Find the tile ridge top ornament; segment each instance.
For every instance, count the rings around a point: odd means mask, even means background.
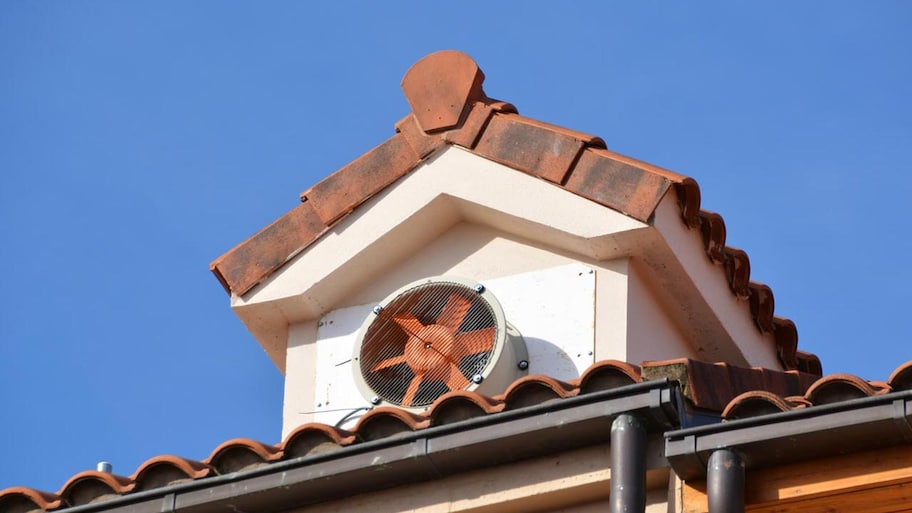
[[[483,101],[487,98],[481,87],[485,77],[475,61],[465,53],[454,50],[443,50],[431,54],[418,61],[407,71],[402,80],[401,87],[421,129],[426,133],[442,131],[460,126],[474,101]]]

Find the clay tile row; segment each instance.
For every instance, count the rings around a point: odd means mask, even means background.
[[[674,360],[645,362],[639,366],[615,360],[600,361],[591,366],[577,379],[565,382],[547,376],[529,375],[514,381],[503,394],[490,397],[467,391],[453,391],[438,398],[426,412],[420,414],[392,407],[375,408],[362,416],[351,432],[325,424],[307,423],[292,431],[280,444],[270,445],[244,438],[228,440],[214,449],[207,459],[200,461],[165,455],[148,459],[129,477],[94,471],[81,472],[71,477],[58,492],[52,493],[16,486],[0,492],[0,512],[52,511],[101,501],[118,496],[268,465],[276,461],[293,459],[336,450],[353,444],[392,437],[436,426],[446,425],[517,408],[548,403],[570,397],[618,388],[651,379],[665,378],[678,381],[687,400],[695,407],[718,412],[727,420],[779,412],[902,390],[912,390],[912,360],[898,367],[885,382],[868,382],[851,375],[837,374],[819,378],[797,371],[783,372],[760,368],[742,368],[722,363],[709,363],[683,358]]]
[[[294,430],[279,445],[271,445],[244,438],[231,439],[221,444],[202,462],[169,455],[157,456],[146,461],[129,477],[91,470],[78,473],[70,478],[58,492],[52,493],[21,487],[14,487],[0,491],[0,512],[52,511],[101,501],[122,495],[159,488],[182,482],[241,471],[268,465],[273,462],[333,451],[352,444],[387,438],[438,425],[445,425],[506,410],[544,403],[584,393],[636,383],[642,380],[638,367],[623,362],[606,361],[590,366],[577,381],[564,382],[540,375],[526,376],[516,381],[500,396],[490,397],[467,391],[454,391],[439,397],[427,412],[420,414],[393,407],[375,408],[360,418],[352,432],[320,423],[307,423]]]
[[[766,390],[748,390],[734,397],[725,407],[722,414],[723,419],[730,420],[751,417],[834,403],[889,393],[895,391],[912,390],[912,361],[909,361],[896,368],[886,382],[878,381],[867,381],[851,374],[833,374],[822,377],[813,382],[803,394],[788,394]]]

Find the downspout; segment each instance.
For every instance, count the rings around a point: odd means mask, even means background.
[[[610,448],[611,479],[610,484],[610,513],[644,513],[646,505],[646,452],[647,446],[646,431],[642,424],[633,415],[625,413],[618,416],[613,422],[611,427]]]
[[[710,457],[707,470],[707,484],[708,506],[709,513],[744,513],[745,509],[744,498],[745,476],[745,466],[743,461],[737,453],[727,449],[714,450]]]

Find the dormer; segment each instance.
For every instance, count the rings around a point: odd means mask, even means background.
[[[484,75],[470,56],[451,50],[425,56],[407,72],[401,84],[413,112],[397,123],[395,135],[305,191],[298,206],[212,263],[213,271],[231,295],[231,306],[286,378],[283,434],[308,421],[350,426],[368,408],[388,406],[420,410],[435,399],[429,381],[442,393],[458,389],[483,390],[488,396],[502,393],[513,378],[529,373],[570,381],[598,360],[634,362],[683,358],[781,370],[820,371],[816,357],[798,351],[795,324],[775,315],[770,287],[750,281],[750,264],[745,252],[725,246],[725,227],[721,216],[701,210],[699,188],[694,180],[607,150],[602,139],[521,116],[513,105],[488,98],[482,88]],[[402,305],[415,286],[455,283],[465,289],[448,289],[421,315],[404,310],[391,313],[387,329],[395,332],[385,357],[366,369],[399,376],[399,393],[372,393],[359,364],[365,336],[380,313]],[[477,375],[467,363],[484,344],[466,344],[467,334],[488,328],[467,326],[466,317],[474,302],[472,290],[495,311],[494,331],[511,331],[512,341],[489,342],[505,347],[491,368]],[[447,328],[433,339],[431,326]],[[462,346],[451,348],[461,335]]]

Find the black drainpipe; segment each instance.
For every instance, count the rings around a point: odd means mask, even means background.
[[[743,461],[737,453],[727,449],[714,450],[710,457],[707,470],[707,484],[708,506],[709,513],[744,513],[745,509],[744,500],[745,474],[745,466]]]
[[[624,413],[618,416],[613,422],[611,427],[610,450],[611,467],[610,494],[610,513],[645,513],[646,501],[646,452],[647,444],[645,427],[632,415]]]

